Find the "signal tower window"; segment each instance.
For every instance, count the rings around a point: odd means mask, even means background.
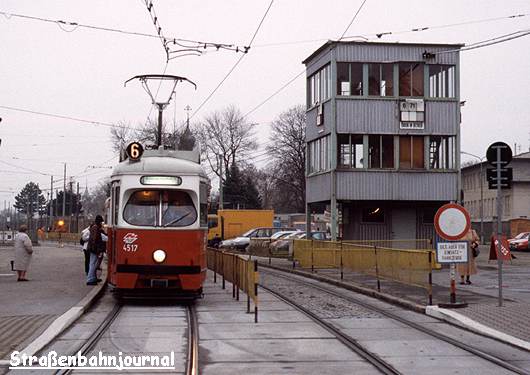
[[[369,75],[368,79],[369,95],[372,96],[393,96],[393,64],[387,64],[370,64],[368,69]]]
[[[451,65],[429,65],[429,97],[450,98],[455,98],[455,67]]]
[[[383,168],[388,169],[394,168],[394,137],[389,135],[369,135],[368,149],[369,161],[368,168],[377,169]]]
[[[406,97],[422,97],[424,94],[424,63],[399,63],[399,96]]]
[[[331,69],[329,64],[312,75],[308,78],[307,87],[307,93],[308,109],[330,98],[331,90]]]
[[[430,136],[429,155],[429,169],[455,169],[455,136]],[[468,188],[474,188],[475,181],[474,177],[466,179]]]
[[[308,166],[308,174],[329,170],[331,166],[331,161],[328,156],[328,152],[330,147],[330,136],[328,135],[315,140],[308,143],[308,157],[309,161]]]
[[[363,135],[347,134],[338,134],[338,166],[342,168],[363,168]]]
[[[344,96],[359,96],[363,95],[363,63],[337,63],[337,95]]]
[[[399,165],[400,169],[424,169],[424,136],[400,136],[399,139]]]

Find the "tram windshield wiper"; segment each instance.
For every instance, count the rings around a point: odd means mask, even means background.
[[[170,225],[174,224],[180,221],[191,214],[192,212],[193,211],[188,211],[187,213],[178,218],[173,220],[170,222],[163,225],[163,227],[166,227]]]

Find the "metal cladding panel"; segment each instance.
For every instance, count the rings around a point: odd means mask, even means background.
[[[387,134],[431,134],[448,135],[457,133],[457,110],[458,102],[454,101],[440,101],[426,100],[426,116],[425,129],[419,130],[401,130],[399,118],[399,99],[343,99],[337,98],[337,133]]]
[[[306,76],[308,77],[330,62],[331,60],[331,55],[330,51],[327,49],[323,51],[316,57],[317,58],[312,59],[311,63],[306,67]]]
[[[457,172],[452,173],[434,172],[401,172],[391,171],[387,172],[355,171],[342,172],[337,172],[337,199],[342,200],[395,200],[418,201],[446,201],[455,200],[457,196]]]
[[[399,128],[399,117],[397,100],[359,99],[341,99],[337,98],[337,133],[344,133],[381,134],[396,134]]]
[[[392,194],[391,177],[392,173],[359,171],[360,172],[337,172],[337,199],[342,200],[392,200]]]
[[[458,125],[457,113],[459,104],[458,101],[438,101],[428,100],[426,103],[426,115],[425,113],[426,121],[425,128],[427,134],[433,134],[448,135],[457,133]]]
[[[311,176],[306,178],[306,199],[307,203],[319,202],[324,201],[329,201],[331,198],[331,173],[318,174],[320,175]]]
[[[316,120],[318,109],[318,107],[314,107],[306,112],[306,142],[313,140],[322,136],[330,133],[332,125],[331,100],[327,100],[327,101],[323,103],[324,117],[324,121],[323,125],[316,126]]]
[[[391,226],[388,222],[384,224],[366,224],[364,223],[360,224],[358,240],[371,240],[376,239],[387,240],[391,239]]]
[[[457,49],[455,46],[410,45],[397,44],[393,45],[383,44],[379,45],[375,44],[364,44],[341,44],[337,45],[337,62],[387,62],[408,61],[412,62],[416,61],[421,62],[425,62],[429,64],[451,64],[456,65],[458,62],[458,52],[452,53],[448,53],[436,54],[435,58],[425,61],[422,56],[424,51],[432,53]]]
[[[513,168],[513,180],[521,182],[530,182],[530,158],[524,158],[516,156],[508,166]],[[489,167],[489,165],[486,166]]]

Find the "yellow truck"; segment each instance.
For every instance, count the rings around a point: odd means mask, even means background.
[[[274,211],[272,210],[241,210],[225,209],[223,210],[218,210],[217,215],[213,214],[208,215],[208,241],[210,242],[216,235],[222,240],[236,237],[251,229],[258,227],[273,227]]]

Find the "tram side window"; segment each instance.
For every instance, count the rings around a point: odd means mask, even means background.
[[[207,203],[208,191],[208,187],[206,183],[202,182],[200,184],[199,194],[200,206],[200,223],[201,227],[205,227],[208,226],[208,210]]]
[[[117,225],[118,221],[119,206],[120,188],[119,186],[116,186],[114,190],[114,197],[113,206],[114,210],[113,219],[113,224],[116,225]]]
[[[197,212],[191,197],[187,192],[175,190],[163,191],[162,202],[162,227],[179,227],[188,226],[194,223],[197,219]]]
[[[157,222],[160,198],[160,195],[158,191],[148,190],[143,190],[141,191],[137,191],[132,194],[127,203],[124,210],[123,217],[126,222],[132,225],[145,226],[157,226]]]

